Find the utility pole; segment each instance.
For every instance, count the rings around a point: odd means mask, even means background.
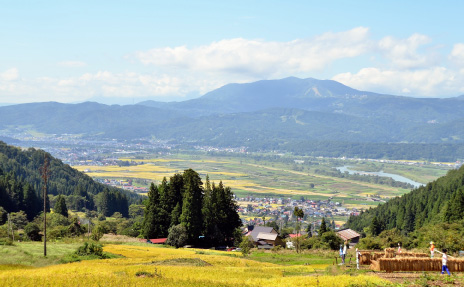
[[[8,222],[8,229],[7,227],[8,233],[8,238],[10,238],[10,230],[12,230],[10,217],[10,213],[7,214]],[[13,236],[13,242],[14,240],[14,234]]]
[[[47,195],[47,186],[48,180],[50,173],[50,166],[48,154],[45,154],[44,162],[43,166],[38,170],[40,170],[43,181],[43,189],[44,209],[44,254],[45,258],[47,255],[46,240],[47,242],[46,231],[46,215],[47,207],[46,209]]]

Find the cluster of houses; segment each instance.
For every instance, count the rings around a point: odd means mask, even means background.
[[[138,187],[133,185],[131,179],[127,180],[109,179],[94,179],[97,181],[104,184],[120,188],[131,191],[137,193],[147,193],[149,188],[145,187]]]
[[[303,199],[297,200],[289,198],[262,198],[250,196],[236,199],[240,206],[241,207],[237,210],[242,217],[245,225],[263,225],[264,223],[263,217],[268,218],[267,221],[277,220],[286,222],[294,220],[293,210],[296,206],[302,209],[305,215],[305,219],[319,220],[323,218],[332,218],[335,216],[348,217],[351,215],[357,215],[361,212],[356,208],[350,208],[350,209],[343,207],[341,203],[332,201],[330,198],[326,200],[317,200]]]
[[[293,245],[291,241],[285,241],[272,227],[260,226],[249,226],[246,235],[247,236],[251,237],[254,244],[258,249],[271,249],[277,246],[280,246],[289,248],[293,248]],[[343,229],[336,232],[337,236],[338,236],[344,241],[349,241],[351,246],[359,242],[360,234],[353,230],[349,229]],[[300,234],[289,234],[289,238],[293,238],[301,236]]]
[[[252,241],[256,248],[268,250],[278,246],[289,248],[293,248],[292,242],[284,240],[275,229],[271,227],[261,226],[248,226],[244,231],[246,236],[250,237]],[[360,234],[350,229],[344,229],[336,232],[337,235],[344,241],[348,241],[352,245],[358,243],[360,238]],[[146,242],[154,244],[165,244],[167,239],[168,238],[158,238],[156,239],[150,239]],[[289,237],[294,238],[300,236],[300,234],[290,234]]]

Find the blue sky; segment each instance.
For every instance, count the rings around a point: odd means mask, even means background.
[[[303,78],[332,79],[361,90],[416,97],[452,97],[464,94],[464,39],[462,35],[464,2],[460,1],[138,1],[0,1],[0,103],[17,103],[51,101],[66,102],[96,101],[125,104],[148,99],[166,101],[181,100],[199,96],[228,83],[237,82],[242,83],[265,79],[277,79],[292,76]]]

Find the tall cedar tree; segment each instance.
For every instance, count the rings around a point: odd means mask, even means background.
[[[233,242],[230,242],[234,236],[234,230],[242,225],[240,218],[237,212],[238,206],[235,201],[232,193],[230,187],[224,187],[221,180],[219,184],[216,188],[216,194],[218,203],[217,205],[218,211],[217,209],[218,220],[219,218],[218,226],[223,238],[224,238],[225,242],[232,246]]]
[[[54,212],[58,214],[60,214],[66,217],[68,217],[68,209],[66,205],[65,197],[63,195],[59,195],[57,198],[54,208]]]
[[[213,242],[219,242],[224,241],[218,227],[218,215],[217,192],[216,187],[212,188],[209,180],[209,176],[206,177],[205,187],[202,211],[203,219],[204,227],[203,225],[204,234],[208,244],[210,244]]]
[[[176,174],[170,178],[169,187],[169,191],[166,200],[167,211],[170,215],[171,219],[170,227],[180,224],[180,218],[182,211],[184,192],[184,177],[180,174]]]
[[[324,217],[323,216],[321,223],[319,231],[319,236],[321,236],[326,232],[330,230],[327,227],[326,222]]]
[[[143,234],[144,238],[149,239],[160,238],[163,234],[161,228],[161,220],[159,215],[160,211],[160,196],[159,191],[157,186],[152,183],[148,195],[148,200],[146,203],[144,219],[143,224]]]
[[[164,177],[161,183],[158,188],[159,189],[160,203],[159,212],[158,212],[160,228],[160,237],[165,238],[168,236],[168,231],[170,227],[171,218],[171,213],[170,208],[168,205],[167,199],[169,195],[169,186],[167,182],[166,177]]]
[[[184,189],[185,187],[182,209],[182,213],[180,217],[180,222],[186,229],[189,242],[195,243],[198,239],[202,232],[203,226],[202,217],[202,213],[203,191],[202,186],[203,184],[199,175],[199,174],[192,169],[188,169],[183,172]]]

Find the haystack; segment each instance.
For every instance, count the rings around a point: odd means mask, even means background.
[[[440,271],[442,266],[441,258],[431,258],[409,257],[404,257],[402,258],[380,258],[378,261],[378,269],[373,269],[376,270],[385,271],[389,273],[396,271],[420,271],[418,272],[427,271]],[[464,270],[464,259],[453,258],[448,260],[448,266],[451,272],[460,272]],[[370,268],[377,268],[377,263],[372,263]]]

